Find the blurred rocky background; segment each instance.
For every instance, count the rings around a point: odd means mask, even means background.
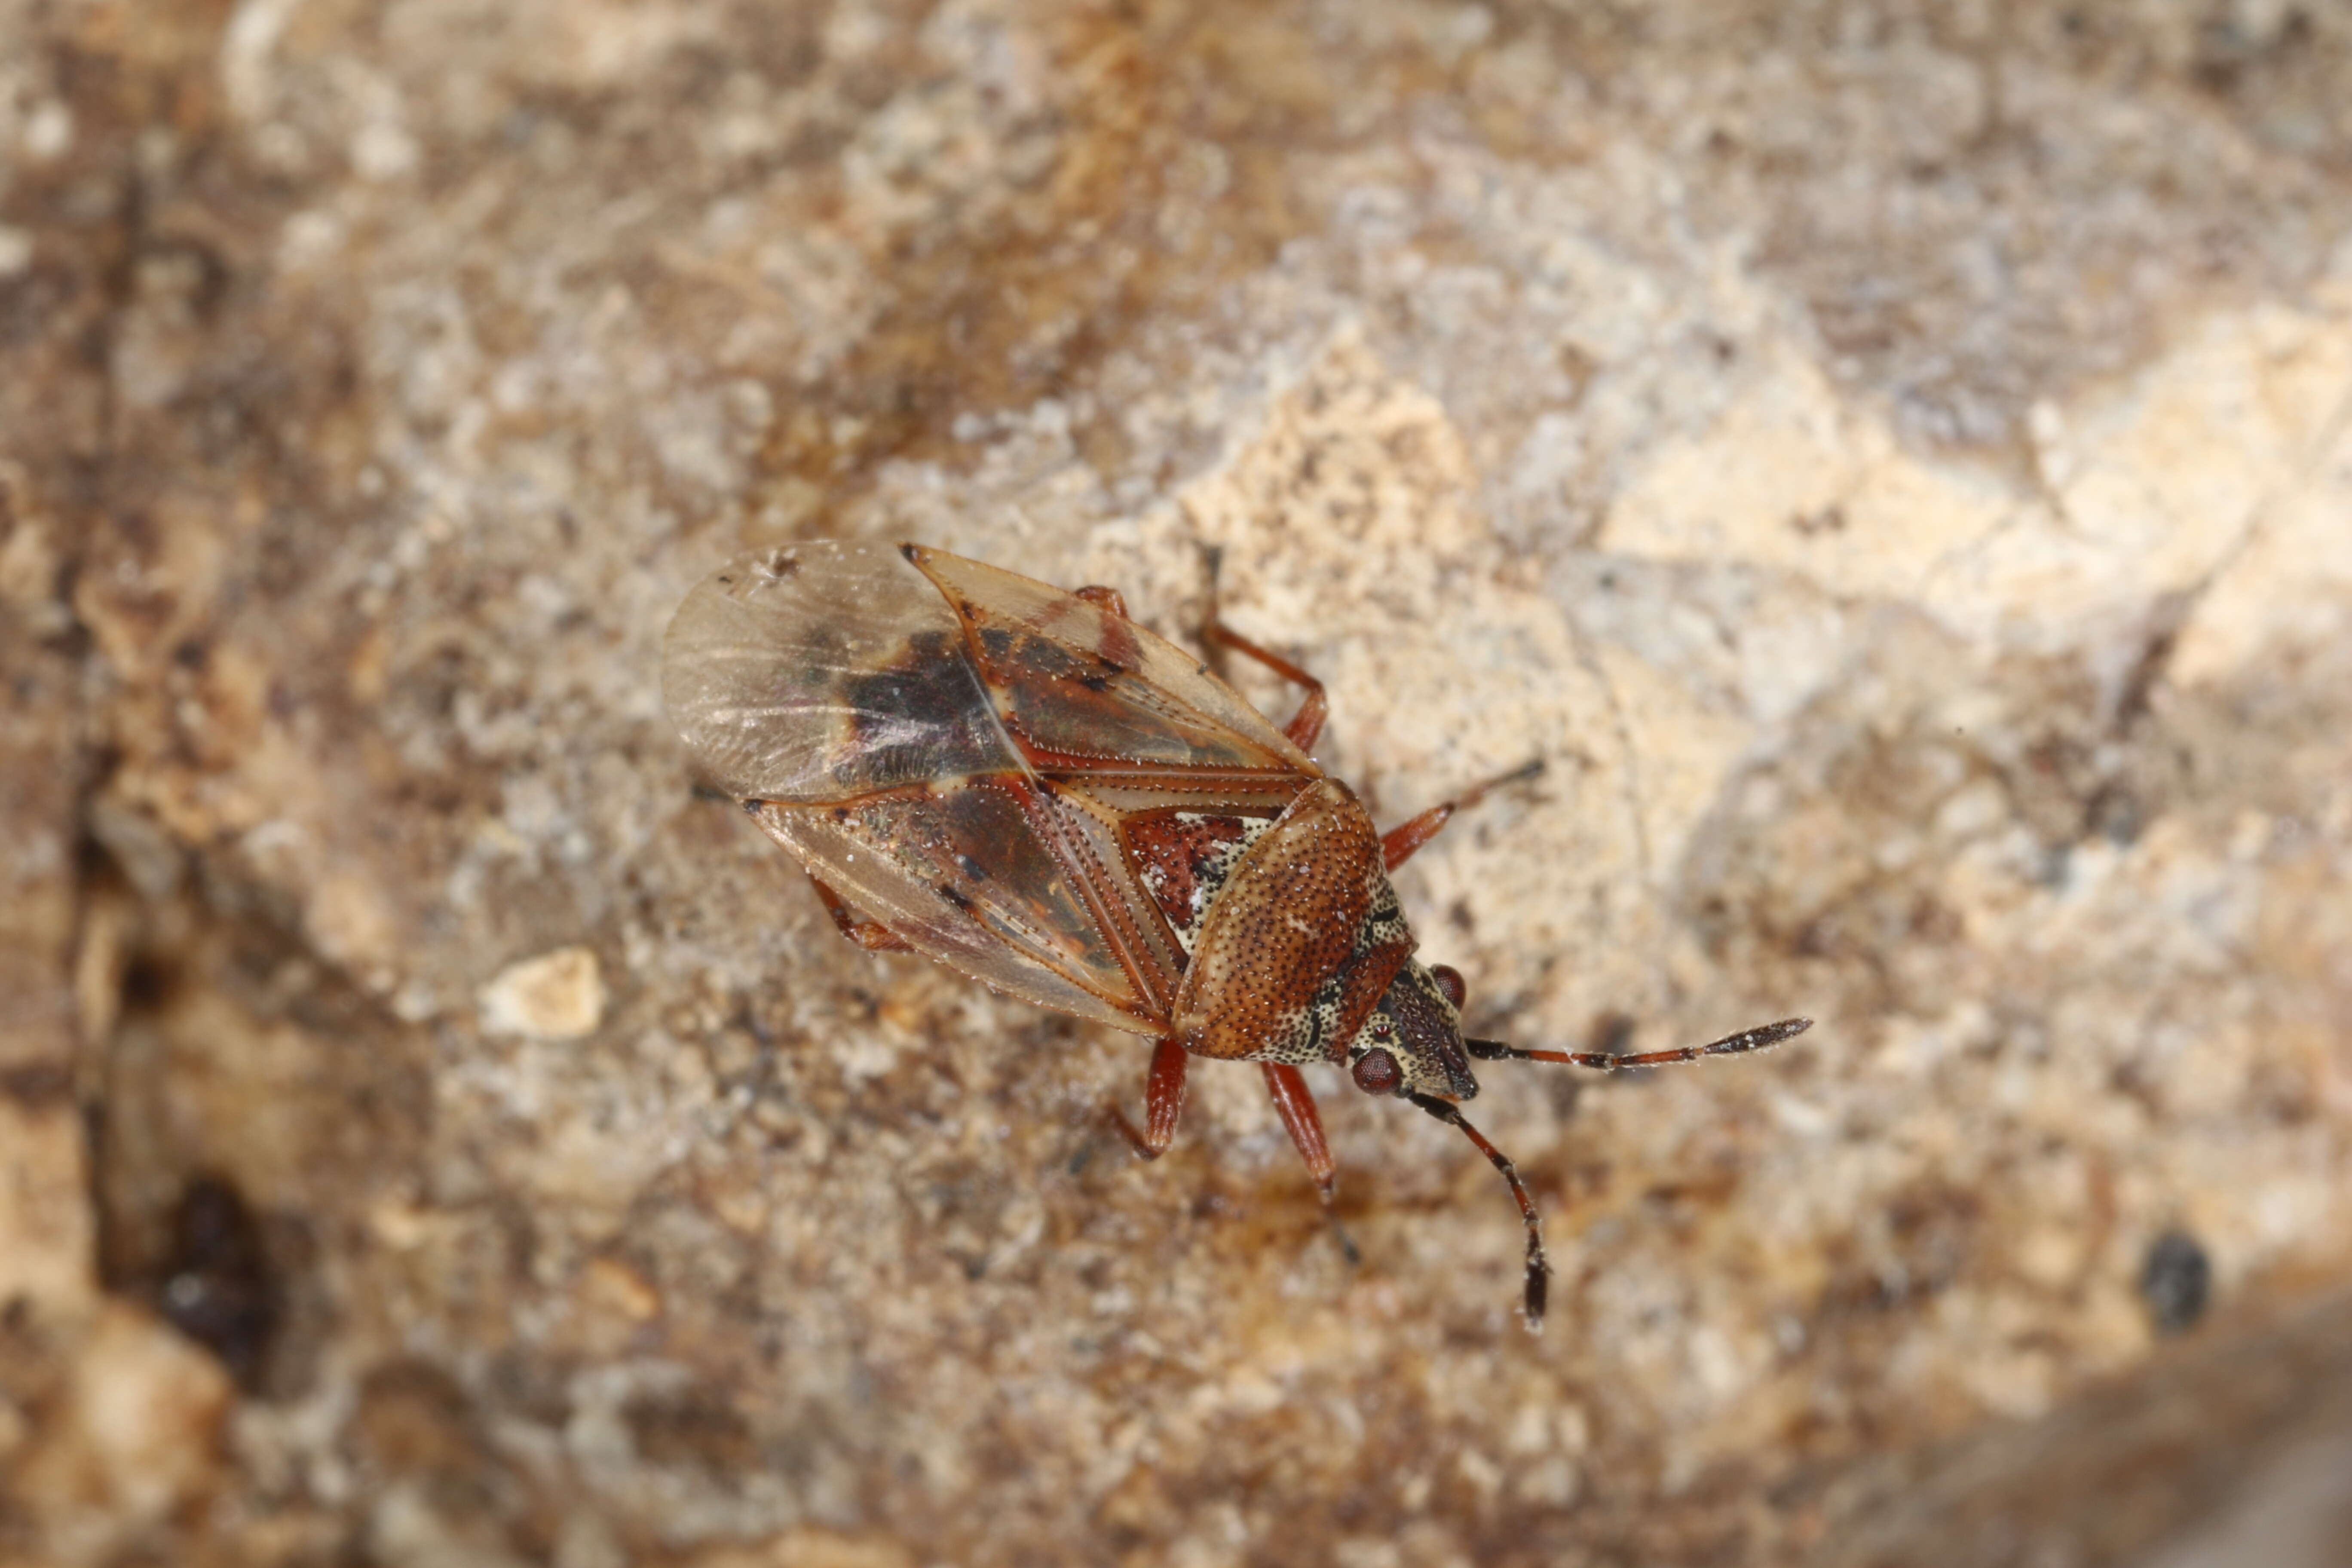
[[[898,1568],[901,1565],[2343,1564],[2352,1534],[2352,13],[2289,0],[0,0],[0,1563]],[[658,636],[687,585],[741,548],[828,532],[921,539],[1063,584],[1113,583],[1150,625],[1188,637],[1220,557],[1225,614],[1332,682],[1328,762],[1390,821],[1535,755],[1548,770],[1462,818],[1400,878],[1426,953],[1465,972],[1476,1031],[1535,1045],[1664,1047],[1801,1010],[1820,1026],[1769,1058],[1624,1079],[1497,1067],[1474,1114],[1529,1176],[1561,1266],[1544,1338],[1515,1321],[1519,1226],[1493,1173],[1450,1131],[1323,1079],[1351,1265],[1248,1069],[1203,1067],[1172,1155],[1139,1166],[1102,1118],[1139,1100],[1145,1048],[841,942],[790,864],[692,782],[656,700]]]

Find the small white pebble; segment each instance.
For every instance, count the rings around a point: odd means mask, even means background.
[[[72,144],[74,127],[71,113],[65,103],[53,100],[41,104],[25,118],[21,133],[21,143],[26,153],[37,162],[47,162],[64,153]]]
[[[576,1039],[591,1034],[599,1026],[608,999],[596,954],[587,948],[574,945],[512,963],[482,989],[479,997],[483,1027],[490,1033],[517,1035],[545,1040]]]

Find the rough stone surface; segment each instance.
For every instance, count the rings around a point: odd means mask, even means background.
[[[0,1564],[1286,1564],[2175,1563],[2306,1500],[2269,1538],[2347,1556],[2342,1495],[2299,1479],[2352,1427],[2352,26],[2336,7],[2152,0],[2124,8],[1975,4],[866,3],[0,4]],[[1577,1084],[1561,1069],[1490,1070],[1475,1112],[1545,1205],[1560,1272],[1544,1339],[1513,1320],[1519,1227],[1489,1169],[1448,1130],[1322,1079],[1350,1264],[1250,1070],[1202,1068],[1175,1152],[1139,1167],[1102,1116],[1141,1090],[1137,1043],[998,999],[919,961],[854,951],[770,845],[692,784],[658,704],[658,637],[684,588],[735,550],[817,533],[917,538],[1065,584],[1115,583],[1149,624],[1187,637],[1209,601],[1330,683],[1329,763],[1389,821],[1533,756],[1548,768],[1457,822],[1399,877],[1425,952],[1467,975],[1476,1031],[1531,1044],[1666,1046],[1802,1010],[1817,1030],[1764,1060]],[[2194,1323],[2177,1279],[2148,1283],[2159,1243],[2210,1281]]]

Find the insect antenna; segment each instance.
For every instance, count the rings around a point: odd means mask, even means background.
[[[1452,1125],[1465,1134],[1505,1178],[1521,1213],[1528,1231],[1524,1301],[1524,1314],[1530,1332],[1540,1333],[1545,1313],[1549,1268],[1541,1236],[1540,1220],[1532,1201],[1512,1162],[1460,1114],[1458,1109],[1449,1101],[1417,1093],[1407,1096],[1412,1102],[1435,1119]]]
[[[1810,1029],[1811,1019],[1791,1018],[1738,1033],[1701,1046],[1638,1053],[1576,1052],[1520,1048],[1495,1041],[1465,1038],[1462,1043],[1468,1056],[1484,1060],[1519,1060],[1561,1064],[1604,1070],[1667,1065],[1695,1061],[1706,1057],[1742,1054],[1769,1047]]]

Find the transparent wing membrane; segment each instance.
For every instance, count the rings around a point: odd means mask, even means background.
[[[982,671],[1008,729],[1050,757],[1149,768],[1317,773],[1316,766],[1273,725],[1192,658],[1154,634],[1071,594],[999,569],[933,551],[916,549],[912,559],[940,587],[970,628]]]
[[[1025,768],[964,650],[962,625],[934,586],[893,547],[815,542],[761,551],[731,563],[694,588],[675,616],[665,639],[663,679],[667,710],[711,784],[739,798],[824,803],[928,781]]]
[[[754,814],[763,829],[861,912],[908,941],[917,950],[1001,991],[1045,1006],[1135,1032],[1156,1033],[1150,1008],[1102,935],[1084,891],[1017,807],[983,785],[946,794],[881,797],[842,808],[763,804]],[[967,850],[976,830],[994,835],[985,863]]]

